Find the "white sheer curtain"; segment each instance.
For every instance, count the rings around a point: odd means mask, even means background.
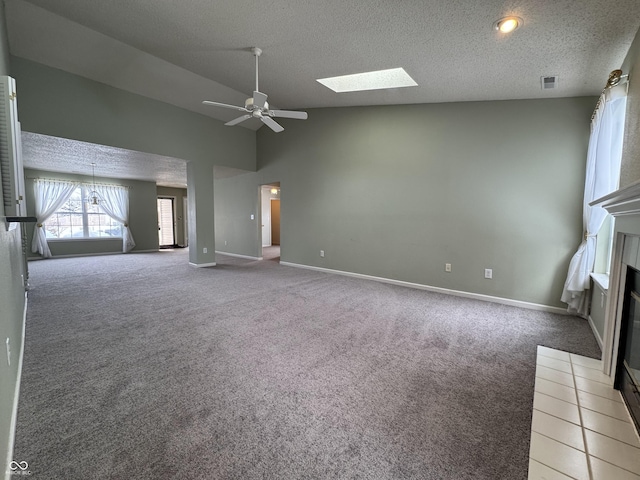
[[[605,91],[591,125],[591,134],[588,149],[585,186],[583,205],[583,222],[585,237],[571,261],[561,300],[568,305],[568,311],[586,317],[588,308],[588,291],[590,287],[590,274],[593,270],[596,247],[596,236],[607,214],[601,206],[590,207],[589,203],[618,189],[626,107],[626,85],[620,85]]]
[[[78,186],[77,182],[53,180],[41,179],[36,179],[34,183],[35,199],[35,214],[37,219],[37,223],[34,232],[32,244],[32,252],[38,252],[44,257],[52,257],[48,244],[45,231],[43,225],[69,198]]]
[[[95,189],[101,199],[100,206],[104,211],[108,215],[123,225],[123,253],[126,253],[133,249],[136,245],[128,225],[129,217],[129,201],[128,188],[114,185],[96,185]]]

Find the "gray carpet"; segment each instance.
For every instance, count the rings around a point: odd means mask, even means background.
[[[216,268],[197,269],[189,266],[186,250],[32,262],[25,354],[14,460],[27,461],[35,479],[470,479],[526,479],[537,344],[590,356],[599,356],[598,346],[584,320],[293,268],[267,260],[261,262],[218,256]]]

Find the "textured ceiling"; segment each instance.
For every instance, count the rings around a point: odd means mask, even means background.
[[[31,133],[23,131],[22,136],[24,167],[44,171],[93,175],[91,162],[96,164],[95,173],[96,177],[132,179],[152,181],[162,186],[185,188],[187,184],[186,164],[185,160],[113,147]],[[214,178],[225,178],[246,173],[246,171],[222,166],[214,166]]]
[[[226,121],[235,117],[237,112],[200,105],[204,99],[240,105],[254,88],[254,63],[249,48],[256,45],[264,50],[260,65],[260,89],[269,95],[270,104],[293,109],[344,106],[561,97],[599,94],[611,69],[619,68],[640,25],[640,1],[636,0],[401,0],[328,0],[316,2],[297,2],[289,0],[192,0],[183,3],[172,0],[5,0],[10,49],[12,54]],[[315,81],[319,78],[402,66],[420,86],[391,90],[336,94]],[[499,34],[491,28],[496,19],[512,13],[521,17],[525,24],[510,35]],[[560,76],[558,89],[542,91],[540,76]],[[254,129],[261,125],[245,121],[244,126]]]
[[[95,175],[99,177],[133,179],[153,181],[160,185],[185,188],[187,183],[186,166],[186,161],[179,159],[134,151],[113,147],[31,133],[23,131],[22,136],[23,159],[24,167],[55,172],[74,173],[92,175],[92,162],[96,164]]]
[[[100,0],[29,0],[30,7],[22,0],[8,0],[8,27],[12,54],[29,58],[58,51],[58,55],[90,77],[101,76],[105,83],[115,82],[147,61],[142,52],[247,96],[254,87],[254,63],[248,48],[257,45],[265,50],[261,62],[261,90],[270,95],[270,102],[282,108],[299,108],[401,103],[419,103],[590,95],[601,90],[610,70],[619,67],[640,25],[640,2],[636,0],[518,0],[375,0],[330,0],[298,3],[290,0],[192,0],[186,3],[169,0],[108,1]],[[336,94],[317,83],[316,78],[403,66],[420,86],[392,91]],[[494,21],[507,14],[515,14],[524,19],[524,26],[511,35],[500,35],[491,28]],[[541,91],[540,76],[560,75],[560,88],[553,91]],[[135,57],[115,49],[103,36],[139,50]],[[138,84],[144,79],[133,76],[130,81]]]

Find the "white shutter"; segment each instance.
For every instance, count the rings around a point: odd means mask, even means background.
[[[21,128],[20,122],[18,120],[16,131],[16,158],[15,167],[17,191],[16,200],[17,204],[16,216],[27,216],[25,181],[22,151]]]
[[[26,211],[24,197],[24,177],[21,154],[21,136],[17,113],[17,104],[15,80],[7,76],[0,76],[0,171],[4,212],[5,216],[26,216]]]

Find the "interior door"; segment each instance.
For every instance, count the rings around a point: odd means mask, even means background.
[[[271,199],[271,229],[272,245],[280,245],[280,199]]]
[[[161,247],[170,247],[175,245],[175,235],[174,228],[175,224],[174,217],[174,199],[166,197],[158,197],[157,201],[158,219],[159,245]]]

